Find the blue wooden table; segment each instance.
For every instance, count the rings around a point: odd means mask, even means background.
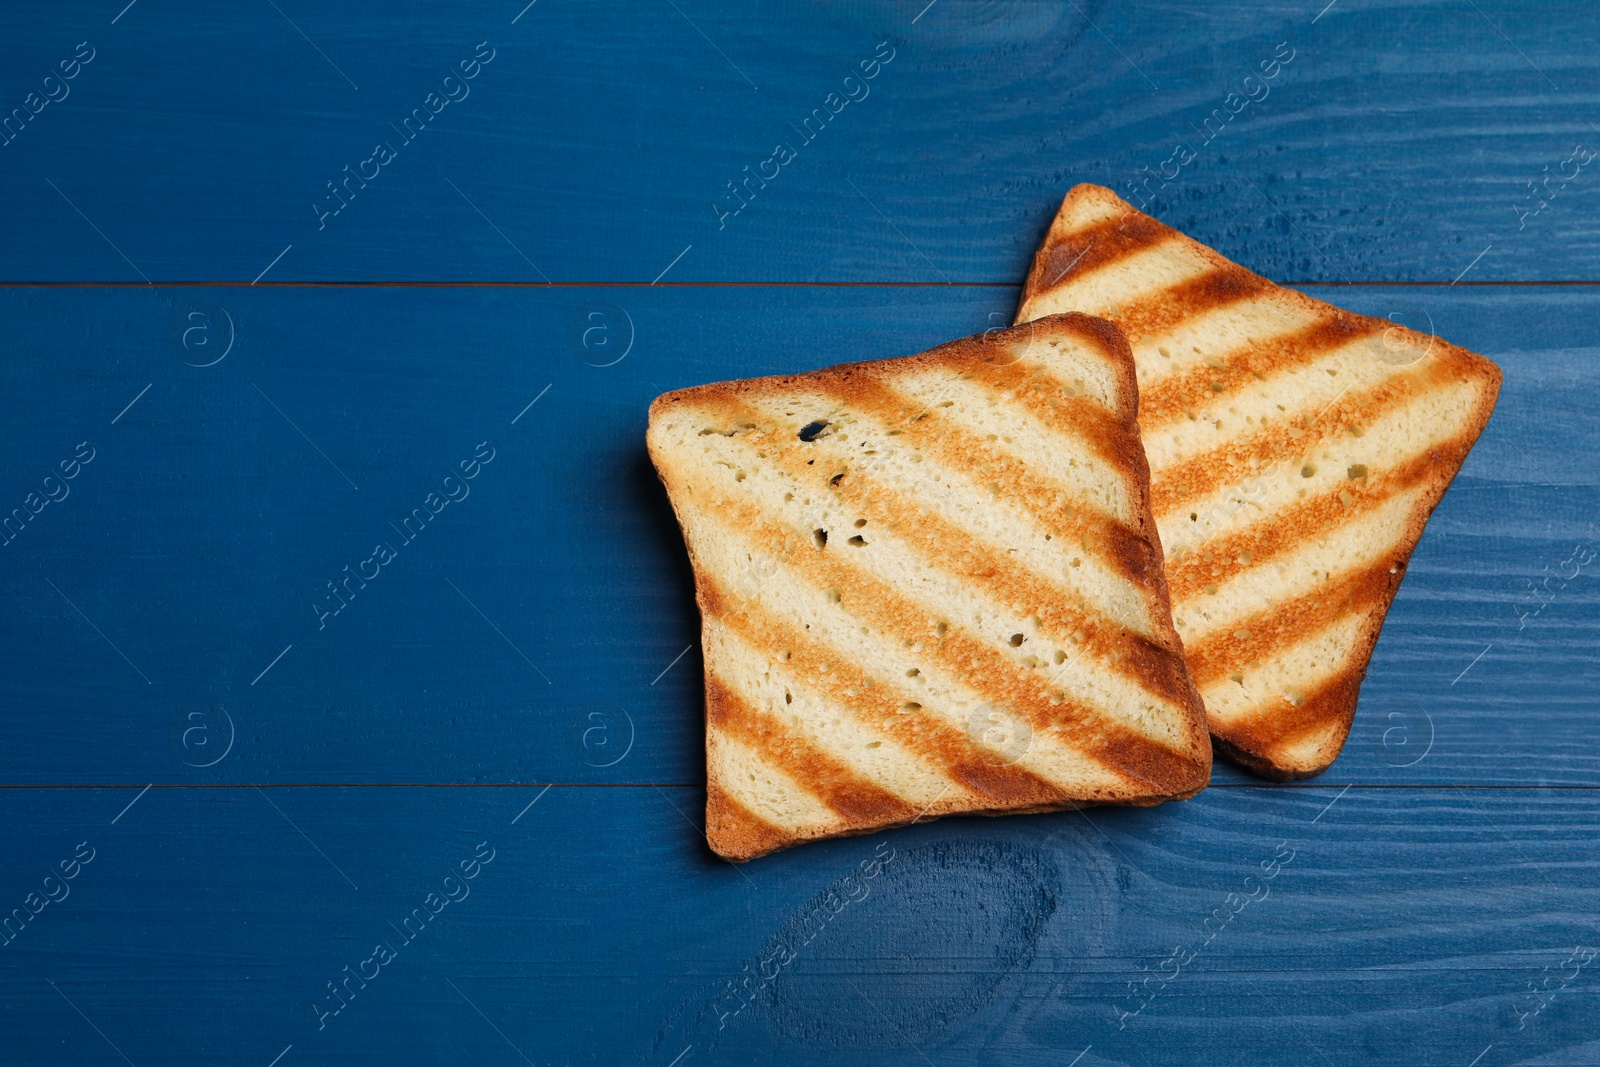
[[[922,1064],[933,1065],[1600,1064],[1600,526],[1600,265],[1600,14],[1590,2],[1230,0],[1214,4],[954,0],[723,6],[688,0],[613,6],[554,0],[391,5],[97,0],[10,8],[0,15],[0,308],[8,349],[0,365],[0,586],[6,599],[0,702],[0,1062],[114,1064]],[[704,848],[700,660],[687,559],[641,439],[650,398],[684,384],[902,354],[1009,321],[1032,250],[1067,187],[1099,181],[1258,271],[1360,312],[1390,316],[1488,354],[1506,370],[1497,414],[1427,530],[1378,647],[1349,746],[1321,780],[1272,786],[1219,763],[1212,788],[1184,804],[922,825],[729,866]]]

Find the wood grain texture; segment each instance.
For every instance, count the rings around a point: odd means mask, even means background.
[[[110,825],[137,790],[8,790],[4,795],[7,907],[17,906],[83,840],[95,856],[0,954],[0,1019],[17,1062],[118,1062],[107,1041],[134,1063],[268,1062],[291,1044],[283,1063],[496,1062],[666,1064],[692,1045],[686,1062],[1062,1064],[1092,1045],[1080,1064],[1438,1063],[1523,1062],[1589,1042],[1597,992],[1593,967],[1562,964],[1596,939],[1595,792],[1308,789],[1211,790],[1185,804],[1002,820],[956,819],[873,838],[826,842],[739,870],[709,855],[694,821],[700,790],[554,788],[520,816],[536,789],[153,789]],[[336,1015],[327,982],[343,982],[346,967],[369,975]],[[458,897],[425,923],[401,924],[433,892]],[[378,968],[360,966],[384,942],[397,957]],[[463,879],[459,861],[492,851],[493,858]]]
[[[43,81],[87,41],[95,56],[0,149],[0,188],[10,209],[0,280],[137,285],[0,288],[8,344],[0,373],[0,519],[25,509],[0,557],[7,620],[0,648],[0,908],[39,912],[0,948],[0,1061],[92,1063],[811,1063],[815,1064],[1600,1064],[1595,1034],[1596,724],[1597,287],[1467,287],[1476,281],[1595,280],[1596,172],[1574,149],[1592,144],[1600,17],[1580,2],[1262,3],[859,3],[798,8],[533,4],[213,6],[119,0],[9,9],[0,38],[0,118],[62,87]],[[703,850],[699,663],[687,562],[641,446],[647,400],[672,387],[915,351],[1010,321],[1027,261],[1065,188],[1085,179],[1117,187],[1159,168],[1283,42],[1295,58],[1151,199],[1151,213],[1277,281],[1462,282],[1457,288],[1311,286],[1312,294],[1483,350],[1507,370],[1497,414],[1424,536],[1379,643],[1349,744],[1326,778],[1308,787],[1261,787],[1226,767],[1197,799],[1159,809],[948,822],[801,850],[739,872]],[[314,204],[483,43],[496,56],[320,230]],[[721,197],[887,40],[895,57],[736,214],[718,221]],[[312,603],[391,536],[406,543],[321,629]],[[336,1016],[329,983],[366,967],[384,938],[400,949]],[[280,288],[294,281],[511,282],[523,288]],[[666,288],[703,281],[902,282],[908,287]],[[462,888],[410,942],[395,926]],[[229,287],[144,287],[145,280],[233,281]],[[639,282],[634,288],[542,288],[546,282]],[[482,841],[495,858],[461,881]],[[462,482],[483,441],[495,457]]]
[[[249,290],[0,292],[19,359],[2,367],[0,441],[8,514],[85,440],[97,455],[8,545],[0,583],[18,619],[4,648],[6,780],[36,784],[173,782],[700,782],[701,771],[697,623],[682,542],[642,449],[645,412],[651,397],[679,385],[901,354],[1009,317],[1013,291],[868,289],[563,292],[507,290]],[[1487,353],[1507,370],[1500,410],[1430,524],[1380,640],[1349,744],[1329,780],[1377,783],[1595,784],[1600,752],[1593,714],[1595,597],[1583,547],[1596,545],[1592,341],[1600,324],[1600,303],[1590,290],[1337,289],[1332,295],[1357,311],[1402,316]],[[485,440],[497,455],[409,546],[397,528]],[[327,584],[358,570],[382,539],[399,552],[336,616]],[[190,309],[211,316],[213,344],[236,323],[235,349],[210,369],[187,365],[208,359]],[[212,767],[226,720],[187,718],[220,707],[233,720],[234,748]],[[803,357],[773,348],[773,337],[807,338]]]
[[[1427,2],[1399,7],[1349,0],[1331,6],[1288,0],[1129,4],[942,0],[930,9],[889,1],[784,7],[533,5],[486,0],[377,16],[356,3],[212,8],[192,1],[132,6],[113,25],[104,3],[68,3],[8,11],[0,58],[7,112],[86,40],[96,57],[1,150],[0,189],[17,227],[0,255],[0,279],[251,281],[282,253],[267,279],[651,280],[670,265],[673,280],[1018,280],[1062,193],[1079,180],[1125,190],[1148,169],[1176,176],[1150,190],[1155,215],[1274,280],[1451,280],[1473,264],[1469,279],[1594,279],[1600,180],[1574,149],[1600,143],[1584,104],[1600,85],[1600,16],[1582,0],[1545,4]],[[459,89],[442,82],[484,40],[496,57]],[[458,95],[407,141],[403,121],[433,93]],[[852,91],[843,81],[885,41],[895,58]],[[795,153],[733,200],[727,186],[759,172],[780,143]],[[1266,82],[1246,84],[1282,46],[1294,57]],[[808,134],[802,123],[833,94],[838,113]],[[381,142],[396,158],[363,169]]]

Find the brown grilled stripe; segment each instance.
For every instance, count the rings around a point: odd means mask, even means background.
[[[1248,720],[1218,732],[1224,740],[1250,753],[1272,756],[1285,747],[1303,739],[1310,734],[1324,730],[1332,723],[1348,722],[1355,708],[1360,686],[1366,672],[1366,661],[1357,655],[1358,662],[1324,681],[1297,706],[1280,702],[1255,710]]]
[[[1196,683],[1203,689],[1243,665],[1258,662],[1325,630],[1351,614],[1385,606],[1391,591],[1400,581],[1405,551],[1397,545],[1390,559],[1388,554],[1366,567],[1338,577],[1322,587],[1299,595],[1238,621],[1232,630],[1219,631],[1187,648],[1188,661]]]
[[[755,706],[708,670],[706,678],[707,725],[759,751],[764,762],[772,764],[802,788],[844,818],[855,823],[881,825],[910,820],[916,816],[918,810],[790,728],[780,718]]]
[[[1166,376],[1145,386],[1141,393],[1140,425],[1147,430],[1184,417],[1187,412],[1212,404],[1225,395],[1235,393],[1253,383],[1295,367],[1305,366],[1354,340],[1380,332],[1385,326],[1375,321],[1339,312],[1298,331],[1258,344],[1249,345],[1217,359],[1223,366],[1219,369],[1203,363]]]
[[[701,610],[755,646],[779,649],[789,653],[783,669],[805,687],[829,694],[831,700],[848,708],[861,723],[877,730],[940,769],[956,783],[1005,807],[1056,804],[1066,798],[1058,788],[1023,768],[985,761],[973,746],[966,733],[922,711],[901,709],[916,696],[868,677],[859,666],[811,638],[789,621],[748,600],[737,600],[720,590],[709,575],[700,575]]]
[[[1177,236],[1176,232],[1151,217],[1138,213],[1125,213],[1115,218],[1105,220],[1066,234],[1046,246],[1035,265],[1029,288],[1031,295],[1042,295],[1077,278],[1088,275],[1118,261]]]
[[[1140,339],[1167,332],[1191,317],[1267,293],[1278,288],[1270,282],[1242,268],[1230,265],[1212,270],[1193,278],[1150,294],[1143,295],[1117,307],[1112,316],[1136,347]]]
[[[705,508],[718,515],[727,532],[755,543],[761,550],[797,569],[814,588],[839,588],[844,611],[899,640],[924,640],[925,654],[948,673],[1026,717],[1035,731],[1050,731],[1064,742],[1125,776],[1139,779],[1158,791],[1168,792],[1188,782],[1194,766],[1189,759],[1107,717],[1103,711],[1070,699],[1051,706],[1049,686],[1018,676],[1019,665],[953,622],[943,637],[929,637],[926,611],[860,567],[846,562],[844,551],[819,551],[802,542],[800,533],[787,531],[768,520],[760,507],[749,501],[724,501]]]
[[[879,382],[860,379],[835,393],[841,402],[890,426],[899,426],[905,441],[927,455],[943,470],[960,470],[1024,512],[1042,517],[1061,537],[1070,537],[1085,553],[1130,576],[1148,592],[1157,577],[1148,542],[1136,530],[1101,511],[1065,485],[1059,485],[960,426],[954,419],[908,418],[915,410]],[[968,549],[969,573],[986,574],[998,563],[998,556],[960,529],[931,514],[925,518]],[[923,511],[883,486],[871,485],[867,498],[880,494],[905,516]],[[1099,613],[1071,613],[1075,622],[1067,632],[1084,627],[1098,627]],[[942,544],[932,544],[927,554],[933,561],[942,556]],[[784,464],[797,479],[809,480],[794,464]],[[837,489],[849,482],[861,489],[861,480],[845,475]],[[1064,600],[1061,590],[1052,590],[1050,600]],[[882,514],[882,522],[894,522],[894,514]],[[817,438],[822,448],[827,448],[827,438]],[[838,472],[836,468],[823,475],[828,479]],[[1152,618],[1166,613],[1152,608]],[[754,418],[755,412],[746,410],[746,418]]]
[[[1062,385],[1046,372],[1029,373],[1019,364],[1001,366],[978,364],[969,370],[973,379],[988,387],[996,395],[1024,409],[1042,425],[1082,445],[1119,470],[1125,469],[1135,453],[1142,455],[1142,450],[1132,443],[1136,425],[1132,418],[1126,419],[1088,395],[1072,397],[1063,395]],[[1136,412],[1138,397],[1136,389],[1129,399],[1130,416]]]
[[[721,845],[724,851],[730,851],[742,856],[757,856],[789,846],[795,842],[794,834],[769,822],[746,807],[714,782],[708,782],[705,821],[707,839]]]
[[[1367,426],[1390,409],[1423,396],[1455,379],[1459,372],[1452,362],[1438,357],[1417,372],[1388,375],[1368,391],[1345,394],[1314,415],[1294,413],[1252,433],[1236,436],[1215,448],[1185,458],[1159,471],[1152,485],[1152,503],[1156,515],[1166,515],[1190,501],[1206,496],[1218,489],[1256,476],[1263,466],[1292,457],[1303,456],[1351,424]]]
[[[995,487],[998,495],[1028,512],[1040,516],[1063,536],[1074,537],[1083,550],[1114,566],[1129,567],[1142,563],[1138,555],[1148,547],[1137,531],[1105,513],[1071,489],[1041,475],[958,424],[956,420],[939,417],[943,409],[929,408],[924,418],[912,418],[918,410],[881,383],[860,377],[832,391],[842,404],[900,430],[906,442],[932,458],[937,467],[966,473],[976,482]],[[755,419],[754,410],[746,409],[740,416]],[[1062,416],[1052,415],[1045,424],[1050,425]],[[817,440],[826,447],[826,437]]]
[[[797,452],[780,448],[769,451],[767,460],[800,483],[815,483],[817,494],[828,492],[869,522],[862,532],[870,538],[872,529],[889,529],[932,565],[961,580],[982,578],[990,594],[1021,616],[1038,616],[1043,631],[1064,646],[1070,645],[1067,635],[1082,632],[1081,648],[1098,664],[1134,678],[1147,690],[1183,707],[1195,701],[1177,640],[1166,646],[1131,631],[1096,612],[1069,606],[1070,591],[1050,584],[927,508],[883,485],[849,473],[835,485],[831,484],[832,466],[821,468],[807,464]],[[1160,560],[1147,542],[1126,530],[1126,536],[1109,538],[1106,546],[1119,573],[1149,592],[1160,580]],[[749,448],[757,448],[767,436],[759,429],[747,435]],[[1171,609],[1166,603],[1149,605],[1153,618],[1164,618]]]
[[[1340,488],[1275,512],[1270,522],[1259,522],[1230,535],[1206,540],[1202,547],[1168,563],[1166,573],[1172,598],[1186,600],[1207,584],[1219,584],[1251,568],[1260,566],[1306,542],[1306,531],[1327,531],[1357,520],[1378,509],[1393,496],[1416,487],[1441,468],[1449,469],[1460,463],[1473,442],[1473,437],[1461,436],[1411,457],[1393,469],[1377,471],[1364,479],[1350,479]],[[1250,564],[1239,562],[1248,557]]]

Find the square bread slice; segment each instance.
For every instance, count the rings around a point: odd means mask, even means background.
[[[873,830],[945,815],[1049,811],[1097,803],[1148,805],[1197,793],[1209,780],[1211,752],[1202,708],[1172,623],[1136,422],[1137,392],[1127,342],[1109,322],[1066,314],[949,343],[915,356],[836,366],[804,374],[711,384],[664,394],[650,406],[648,448],[685,535],[701,610],[706,696],[708,842],[722,857],[744,861],[800,842]]]
[[[1152,495],[1177,622],[1219,751],[1264,776],[1281,779],[1312,777],[1329,767],[1343,746],[1378,634],[1424,525],[1490,417],[1502,376],[1497,366],[1481,356],[1384,319],[1356,315],[1272,283],[1135,209],[1103,186],[1079,185],[1068,194],[1036,258],[1025,288],[1019,322],[1074,309],[1106,316],[1123,328],[1132,346],[1141,397],[1139,423],[1152,474]]]

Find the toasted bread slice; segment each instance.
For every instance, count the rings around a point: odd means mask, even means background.
[[[1136,422],[1137,392],[1126,340],[1104,320],[1068,314],[947,344],[916,356],[831,367],[806,374],[719,383],[667,393],[651,405],[647,445],[686,536],[702,615],[707,717],[707,838],[718,854],[741,861],[807,840],[869,831],[949,814],[1047,811],[1094,803],[1150,804],[1194,794],[1208,782],[1211,756],[1202,708],[1173,629]]]
[[[1484,357],[1383,319],[1356,315],[1269,282],[1131,207],[1106,188],[1081,184],[1069,193],[1037,255],[1025,289],[1019,322],[1072,309],[1105,315],[1124,329],[1132,346],[1141,394],[1139,423],[1150,464],[1155,517],[1165,549],[1175,620],[1219,750],[1264,776],[1281,779],[1310,777],[1326,769],[1342,749],[1379,630],[1426,521],[1490,417],[1502,376]]]

